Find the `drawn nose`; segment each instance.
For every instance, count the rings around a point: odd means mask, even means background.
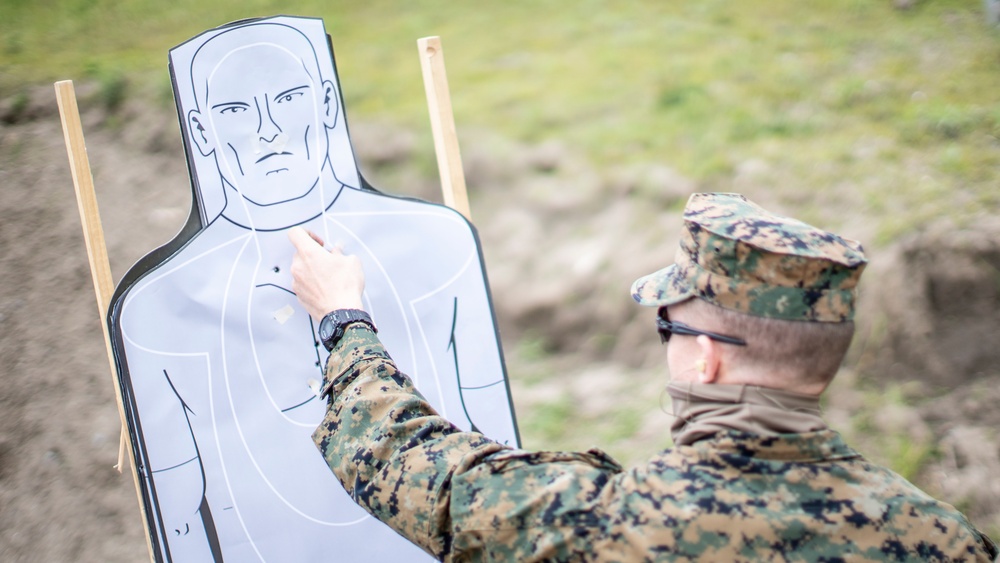
[[[268,143],[272,143],[282,131],[279,125],[274,121],[270,111],[270,100],[267,100],[261,112],[258,131],[259,137],[262,142]]]

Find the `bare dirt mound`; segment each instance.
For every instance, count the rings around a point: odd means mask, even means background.
[[[884,345],[880,351],[879,370],[894,378],[918,378],[932,385],[947,388],[995,373],[1000,365],[1000,217],[989,217],[971,225],[957,226],[948,222],[938,223],[897,243],[878,267],[878,284],[871,288],[877,297],[887,332]]]

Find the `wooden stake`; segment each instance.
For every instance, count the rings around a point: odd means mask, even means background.
[[[121,473],[125,450],[126,430],[124,405],[106,318],[114,288],[98,206],[73,83],[67,80],[54,83],[64,134],[83,230],[97,300],[98,312],[105,339],[116,398],[122,426],[118,463],[115,467]],[[148,526],[135,460],[130,456],[132,474],[144,525]],[[149,531],[147,527],[146,539],[151,561],[154,557]]]
[[[431,124],[445,204],[460,212],[471,221],[471,215],[454,120],[441,42],[439,36],[424,37],[417,41],[430,115]]]

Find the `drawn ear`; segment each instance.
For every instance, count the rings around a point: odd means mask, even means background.
[[[323,80],[324,111],[325,111],[323,120],[326,128],[331,129],[336,125],[339,112],[339,95],[333,82],[328,80]]]
[[[208,156],[214,153],[215,149],[209,139],[206,128],[203,123],[204,119],[199,110],[191,110],[188,114],[188,123],[192,139],[203,156]]]

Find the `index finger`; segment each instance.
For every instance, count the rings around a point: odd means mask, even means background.
[[[300,226],[292,227],[288,232],[288,237],[298,252],[303,252],[311,250],[315,250],[315,247],[323,248],[323,241],[315,234]]]

